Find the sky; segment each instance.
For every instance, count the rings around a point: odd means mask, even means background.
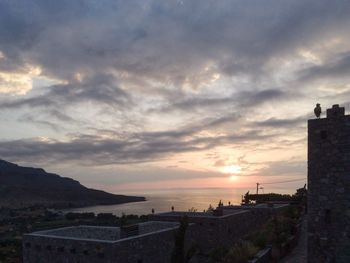
[[[0,0],[0,158],[23,165],[42,167],[48,171],[79,180],[84,185],[115,192],[131,189],[199,188],[210,187],[254,188],[256,182],[266,183],[266,191],[269,183],[293,180],[301,180],[286,186],[292,188],[302,186],[306,177],[307,147],[307,119],[313,118],[313,107],[319,102],[324,111],[335,103],[350,109],[350,0],[322,0],[219,0],[129,0],[85,0],[37,1]]]

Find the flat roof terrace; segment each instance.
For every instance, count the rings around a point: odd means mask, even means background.
[[[175,217],[177,218],[186,216],[190,218],[214,218],[223,217],[231,215],[238,214],[246,212],[244,209],[232,209],[228,210],[224,210],[224,214],[222,215],[216,215],[211,212],[190,212],[176,211],[160,213],[159,213],[154,216]]]
[[[157,233],[168,230],[176,228],[179,226],[179,223],[173,222],[150,221],[148,222],[140,223],[135,225],[123,227],[115,227],[93,226],[89,226],[85,225],[68,227],[42,231],[34,232],[26,235],[28,236],[37,237],[46,237],[72,240],[99,241],[111,243],[128,238],[135,238],[144,235]]]
[[[82,225],[80,226],[76,226],[60,228],[51,230],[35,232],[29,235],[41,236],[56,237],[61,237],[69,239],[84,239],[101,240],[114,241],[120,239],[120,227],[110,227],[90,226]]]
[[[291,204],[288,203],[260,203],[262,204],[246,205],[242,205],[238,206],[236,205],[224,206],[221,208],[226,209],[238,210],[247,209],[255,209],[259,208],[274,209],[278,209],[282,208],[287,207]]]

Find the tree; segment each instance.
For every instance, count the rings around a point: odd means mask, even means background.
[[[218,206],[218,207],[222,207],[223,205],[222,199],[221,201],[220,199]]]
[[[185,216],[181,218],[180,223],[179,229],[176,232],[174,237],[175,241],[174,249],[171,258],[171,263],[184,263],[188,260],[185,260],[185,236],[188,225],[188,218],[189,217]]]
[[[212,213],[214,211],[214,207],[210,204],[208,208],[205,212],[210,213]]]
[[[192,207],[187,211],[189,212],[193,212],[193,213],[197,212],[197,209],[193,207]]]

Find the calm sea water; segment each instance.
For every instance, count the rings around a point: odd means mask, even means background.
[[[93,206],[89,207],[70,209],[64,211],[79,212],[110,213],[119,216],[123,214],[133,214],[137,215],[150,214],[152,209],[154,209],[156,213],[171,211],[171,207],[174,206],[175,210],[180,211],[187,211],[192,208],[197,209],[198,212],[208,208],[210,204],[215,208],[221,199],[227,205],[229,201],[233,204],[240,204],[241,197],[246,191],[242,189],[222,189],[212,188],[210,189],[182,189],[160,190],[145,191],[141,192],[129,191],[125,191],[119,194],[145,196],[148,201],[141,202],[129,203],[117,205]],[[289,193],[289,191],[284,191],[284,193]]]

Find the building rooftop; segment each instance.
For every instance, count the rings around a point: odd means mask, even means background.
[[[115,242],[129,238],[134,238],[150,234],[158,233],[163,231],[167,231],[173,229],[178,228],[179,223],[175,222],[150,221],[130,226],[122,227],[87,226],[83,225],[79,226],[67,227],[49,230],[35,232],[26,235],[30,236],[34,236],[56,238],[63,239],[91,241],[99,241],[111,243]]]
[[[269,202],[269,203],[251,204],[247,205],[241,204],[243,205],[232,205],[224,206],[221,208],[228,209],[239,210],[259,208],[275,208],[277,209],[283,207],[289,206],[289,203],[291,202]]]
[[[236,214],[244,213],[252,209],[278,209],[289,206],[289,203],[269,203],[271,204],[265,203],[261,203],[263,204],[249,205],[239,205],[241,206],[235,205],[223,206],[221,207],[222,211],[222,214],[218,213],[217,214],[212,212],[195,212],[177,211],[173,211],[155,214],[155,216],[168,217],[181,217],[186,216],[190,218],[215,218],[229,216]]]
[[[179,217],[188,216],[186,217],[192,218],[196,217],[197,218],[216,218],[222,216],[237,214],[244,212],[245,212],[244,209],[236,210],[232,210],[234,209],[227,211],[226,212],[225,210],[223,215],[215,215],[214,213],[210,212],[189,212],[177,211],[167,212],[156,214],[156,216]]]

